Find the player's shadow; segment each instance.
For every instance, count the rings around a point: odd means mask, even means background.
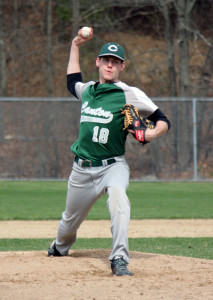
[[[82,249],[80,250],[72,250],[69,252],[69,256],[75,258],[85,257],[90,258],[95,258],[103,260],[103,261],[108,260],[111,250],[109,249]],[[139,259],[148,259],[152,258],[156,256],[156,254],[142,253],[143,252],[130,251],[130,258]]]

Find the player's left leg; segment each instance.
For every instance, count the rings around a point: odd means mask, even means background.
[[[108,180],[107,192],[109,196],[107,202],[108,207],[111,218],[111,229],[113,240],[113,248],[109,258],[110,261],[111,259],[122,257],[128,264],[129,260],[128,232],[129,223],[130,219],[130,203],[126,193],[126,190],[129,184],[129,168],[125,160],[123,162],[119,162],[115,164],[107,174]]]
[[[108,203],[108,208],[110,213],[111,219],[111,229],[113,240],[113,248],[109,259],[111,260],[116,257],[122,257],[127,262],[129,262],[128,231],[129,224],[130,218],[130,207],[129,200],[126,194],[125,189],[119,186],[110,186],[108,189],[108,196],[109,194]]]

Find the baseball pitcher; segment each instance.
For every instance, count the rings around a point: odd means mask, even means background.
[[[71,173],[69,177],[65,211],[59,224],[57,236],[48,249],[48,256],[66,256],[76,239],[78,228],[86,218],[92,206],[104,192],[108,194],[107,204],[111,220],[111,230],[113,241],[112,250],[109,257],[113,274],[117,276],[132,275],[127,267],[129,262],[128,231],[130,216],[130,203],[126,193],[129,183],[129,167],[124,157],[126,139],[129,132],[143,145],[166,133],[170,126],[170,122],[160,109],[138,88],[129,86],[119,80],[119,74],[125,70],[124,48],[115,42],[104,44],[96,58],[96,64],[99,74],[99,81],[83,83],[80,66],[80,57],[79,48],[85,43],[89,42],[93,36],[93,29],[89,28],[85,32],[80,29],[77,36],[73,39],[70,54],[67,71],[67,86],[69,91],[82,103],[81,108],[80,127],[78,139],[70,148],[75,157]]]

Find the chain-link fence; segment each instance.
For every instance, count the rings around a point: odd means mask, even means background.
[[[66,179],[69,175],[74,157],[70,150],[70,146],[77,139],[78,135],[81,103],[72,98],[0,98],[0,179],[28,179],[32,178],[43,179]],[[183,99],[177,98],[156,98],[152,99],[168,117],[172,124],[170,131],[165,135],[142,147],[130,134],[127,139],[126,150],[126,158],[131,170],[131,179],[146,180],[213,180],[213,121],[212,104],[213,98],[198,99],[188,98]]]

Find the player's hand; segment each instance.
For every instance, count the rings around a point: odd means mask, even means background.
[[[156,123],[156,127],[153,129],[149,129],[148,127],[145,133],[145,139],[147,142],[151,142],[152,140],[161,136],[167,132],[168,130],[168,126],[166,122],[160,120]]]
[[[154,129],[151,129],[147,128],[145,135],[146,142],[150,142],[154,139],[153,130]],[[133,134],[134,135],[135,134],[134,130],[128,129],[128,132]]]
[[[145,133],[145,138],[146,142],[150,142],[155,138],[155,134],[154,130],[156,129],[150,129],[148,127]]]
[[[79,46],[87,42],[91,39],[92,39],[93,35],[93,29],[94,28],[90,27],[91,32],[88,38],[83,38],[81,34],[82,29],[81,28],[78,32],[78,34],[73,40],[74,44],[77,46]]]

